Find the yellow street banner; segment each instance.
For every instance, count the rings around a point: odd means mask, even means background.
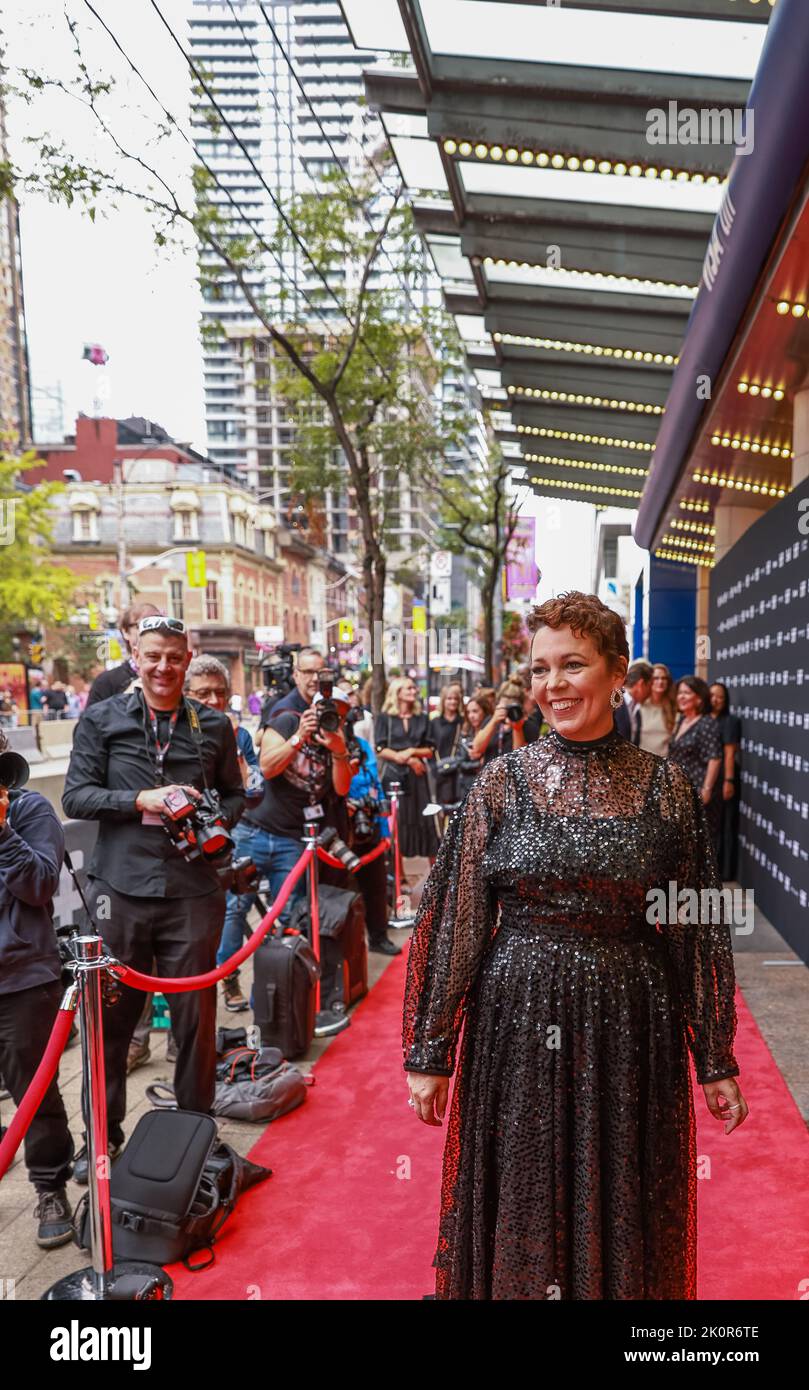
[[[188,584],[192,588],[205,588],[207,583],[206,572],[206,555],[204,551],[198,550],[186,553],[186,564]]]
[[[414,604],[412,610],[412,631],[415,633],[426,633],[426,607],[422,604]]]
[[[353,623],[351,620],[343,619],[339,621],[338,638],[340,644],[351,644],[354,639],[354,632]]]

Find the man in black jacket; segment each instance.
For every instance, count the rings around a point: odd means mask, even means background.
[[[0,1071],[15,1104],[20,1104],[43,1057],[62,997],[61,964],[52,919],[52,899],[58,887],[64,851],[64,836],[57,815],[44,797],[34,791],[11,791],[0,785]],[[29,1177],[40,1198],[34,1214],[38,1220],[37,1242],[43,1249],[63,1245],[72,1238],[71,1209],[64,1189],[70,1174],[74,1148],[58,1083],[54,1078],[26,1134],[24,1151]],[[5,736],[0,733],[0,753],[6,746]]]
[[[158,616],[140,620],[137,654],[142,688],[102,701],[87,711],[77,726],[63,796],[64,813],[78,819],[99,819],[99,836],[89,868],[88,901],[110,954],[143,973],[151,973],[154,959],[158,976],[173,977],[201,974],[213,969],[224,917],[225,896],[214,871],[201,857],[189,861],[172,843],[161,820],[167,794],[180,790],[196,801],[204,787],[219,792],[227,825],[236,823],[244,806],[244,792],[231,720],[216,710],[183,700],[183,681],[191,658],[183,623]],[[167,995],[177,1052],[175,1088],[180,1108],[208,1112],[213,1104],[215,1077],[215,989]],[[127,1050],[143,1004],[142,994],[123,985],[121,999],[105,1011],[105,1050],[110,1156],[114,1157],[123,1143]],[[76,1181],[86,1180],[86,1155],[83,1150],[76,1162]]]

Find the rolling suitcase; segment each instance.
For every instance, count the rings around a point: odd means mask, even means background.
[[[365,906],[362,894],[322,883],[319,887],[321,973],[321,1009],[327,1010],[337,1001],[343,1002],[347,1008],[365,995],[368,989],[368,953],[366,935]],[[309,904],[302,900],[294,907],[289,925],[311,937]]]
[[[262,1047],[278,1047],[284,1058],[293,1059],[306,1053],[313,1039],[315,1023],[315,987],[319,974],[318,962],[306,938],[301,935],[269,935],[254,954],[254,1016],[260,1030]]]

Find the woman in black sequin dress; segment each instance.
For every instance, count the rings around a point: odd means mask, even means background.
[[[679,716],[669,748],[668,759],[680,767],[696,791],[704,808],[714,846],[718,851],[722,809],[721,790],[722,742],[717,722],[710,716],[710,691],[706,683],[699,677],[689,675],[678,682],[676,698]]]
[[[444,1300],[694,1299],[696,1295],[696,1191],[694,1121],[688,1058],[690,1047],[708,1107],[729,1134],[748,1113],[736,1079],[733,961],[727,924],[673,921],[658,905],[671,890],[720,887],[702,807],[681,770],[623,740],[614,730],[611,709],[627,667],[626,638],[621,620],[594,597],[571,593],[534,610],[533,693],[552,731],[546,738],[497,759],[480,774],[449,828],[423,895],[410,947],[403,1019],[404,1062],[415,1113],[427,1124],[441,1125],[463,1025],[444,1155],[435,1296]]]

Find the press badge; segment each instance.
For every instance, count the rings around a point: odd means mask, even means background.
[[[303,813],[305,822],[321,819],[324,815],[323,806],[319,803],[304,807]]]
[[[155,812],[143,811],[142,814],[142,825],[151,825],[162,826],[163,824],[160,814]]]

